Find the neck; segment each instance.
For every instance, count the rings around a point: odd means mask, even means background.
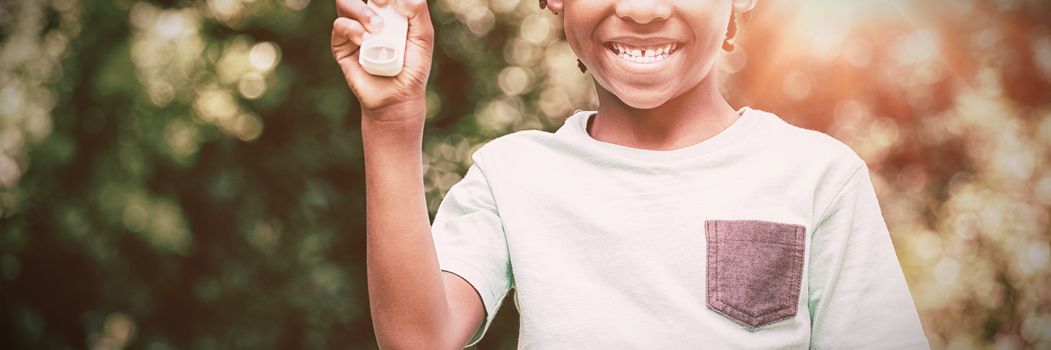
[[[638,109],[627,105],[617,97],[597,84],[599,103],[598,113],[588,124],[588,132],[595,140],[636,148],[652,150],[672,150],[696,144],[706,140],[732,125],[738,116],[735,110],[730,106],[719,92],[715,67],[709,73],[697,86],[654,109]]]

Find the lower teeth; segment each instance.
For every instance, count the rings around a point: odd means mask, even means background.
[[[624,54],[620,55],[620,57],[626,60],[637,63],[648,63],[660,61],[665,59],[670,55],[649,56],[635,57]]]

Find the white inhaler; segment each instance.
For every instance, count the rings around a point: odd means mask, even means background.
[[[379,32],[370,33],[363,42],[359,51],[359,64],[370,74],[380,76],[396,76],[403,69],[407,36],[408,18],[401,14],[391,5],[380,6],[371,1],[366,4],[377,13],[383,20],[382,28]]]

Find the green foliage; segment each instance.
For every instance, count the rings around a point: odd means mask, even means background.
[[[374,348],[364,273],[364,191],[358,107],[328,49],[335,5],[325,0],[177,0],[135,1],[21,0],[0,3],[0,347],[5,348]],[[1051,164],[1051,42],[1048,5],[1038,1],[978,1],[888,5],[882,2],[769,1],[763,1],[737,42],[738,49],[719,60],[729,101],[774,112],[795,124],[825,131],[850,144],[871,165],[884,212],[932,344],[937,348],[1051,346],[1051,304],[1046,297],[1051,258]],[[428,96],[428,121],[424,143],[428,205],[433,215],[445,192],[462,177],[476,148],[493,138],[521,129],[555,130],[573,110],[595,108],[592,80],[578,71],[572,51],[562,38],[560,17],[539,10],[533,0],[440,0],[430,2],[438,39]],[[506,303],[479,348],[514,348],[518,331],[513,303]]]

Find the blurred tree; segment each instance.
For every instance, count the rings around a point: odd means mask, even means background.
[[[319,0],[183,0],[135,1],[21,0],[0,3],[0,348],[328,348],[374,348],[364,277],[364,203],[358,108],[328,50],[334,4]],[[1051,143],[1051,7],[1041,1],[843,2],[764,0],[738,40],[738,50],[721,58],[726,94],[732,103],[773,111],[796,125],[825,131],[850,144],[871,165],[884,212],[932,344],[937,348],[1051,347],[1051,299],[1048,295],[1051,253],[1051,168],[1047,161]],[[561,36],[560,19],[527,0],[438,0],[430,3],[438,40],[428,100],[428,122],[425,138],[425,184],[432,215],[447,190],[461,178],[475,149],[491,139],[521,129],[555,130],[572,111],[596,107],[591,76],[578,72],[574,55]],[[516,347],[517,312],[507,302],[478,349]]]

